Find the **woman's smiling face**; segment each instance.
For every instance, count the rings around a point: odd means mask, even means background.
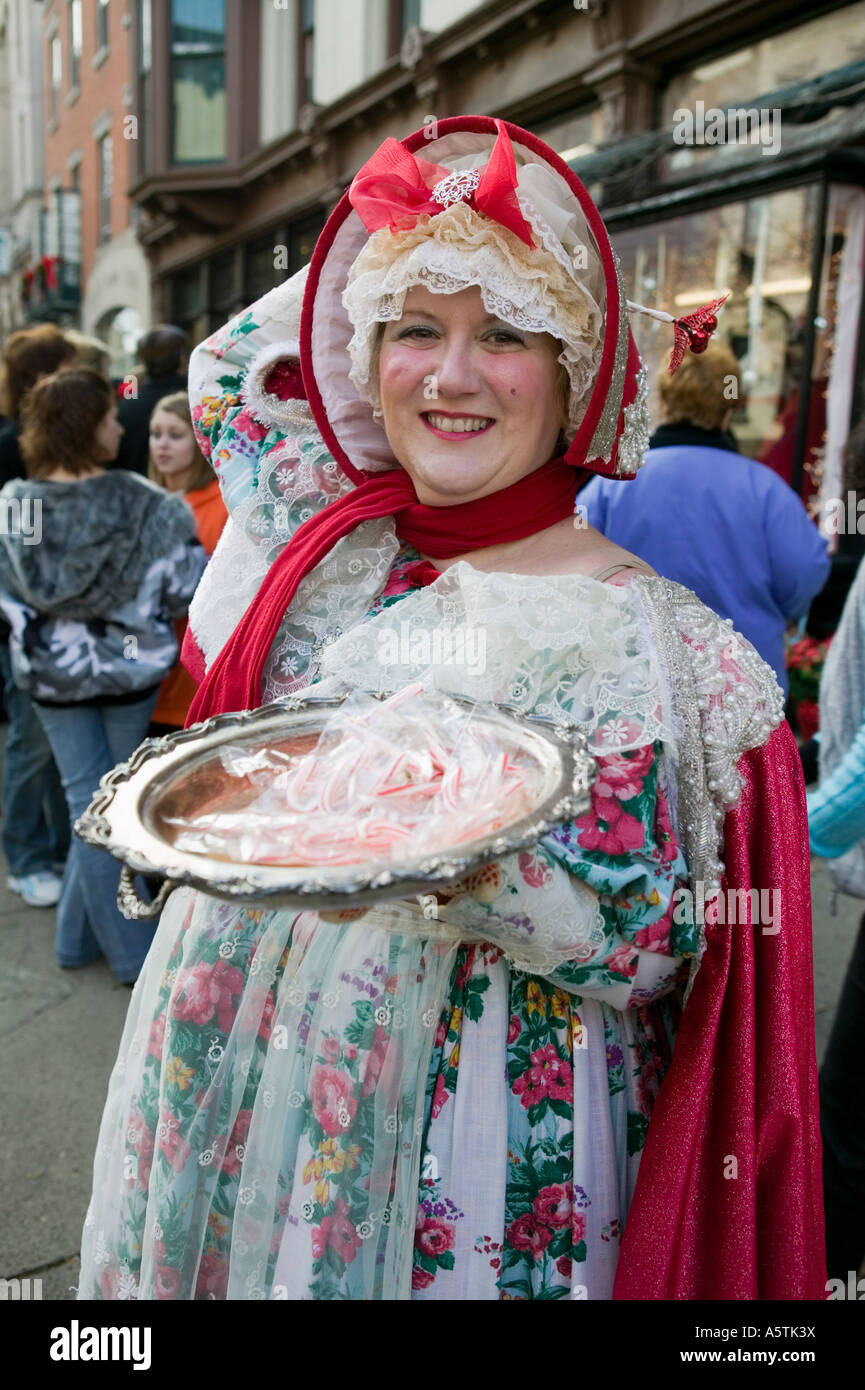
[[[395,457],[412,477],[420,502],[435,506],[468,501],[503,489],[547,462],[553,456],[564,417],[558,342],[548,334],[524,332],[487,313],[476,286],[445,296],[416,286],[407,292],[401,320],[385,324],[379,355],[379,389],[384,426]]]

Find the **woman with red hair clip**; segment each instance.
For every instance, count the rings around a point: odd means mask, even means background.
[[[582,731],[599,770],[585,814],[465,881],[438,918],[389,902],[330,921],[313,912],[238,907],[183,888],[170,899],[133,1000],[100,1132],[79,1296],[194,1299],[808,1299],[824,1295],[806,820],[799,762],[774,676],[746,641],[693,597],[574,519],[577,492],[589,474],[633,478],[649,441],[645,375],[629,330],[624,285],[603,224],[583,185],[551,149],[523,129],[484,117],[460,117],[381,147],[360,172],[326,224],[309,265],[195,350],[189,380],[198,439],[216,469],[231,518],[191,609],[185,659],[200,681],[190,722],[307,691],[391,696],[416,684],[562,722]],[[409,632],[483,634],[473,662],[436,661],[397,639]],[[677,351],[707,342],[717,303],[674,325]],[[761,890],[780,894],[781,918],[760,917]]]

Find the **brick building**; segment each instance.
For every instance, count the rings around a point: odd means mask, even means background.
[[[114,370],[121,371],[130,363],[138,335],[150,322],[150,278],[147,263],[135,231],[136,209],[127,192],[134,170],[133,150],[138,134],[138,117],[133,107],[136,35],[131,6],[124,0],[46,0],[41,5],[43,70],[45,245],[49,282],[40,287],[42,300],[33,304],[33,313],[77,321],[83,330],[105,339],[111,348]]]

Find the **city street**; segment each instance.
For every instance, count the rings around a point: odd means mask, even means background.
[[[5,1217],[0,1239],[0,1276],[41,1278],[44,1299],[74,1299],[77,1281],[79,1240],[91,1186],[91,1166],[103,1102],[130,996],[129,990],[117,984],[103,962],[77,972],[59,970],[53,957],[54,911],[29,909],[6,886],[5,862],[0,879],[0,927],[5,939],[5,966],[0,983],[0,1112],[4,1117],[4,1140],[0,1150],[0,1198]],[[840,896],[836,918],[829,915],[830,882],[824,861],[813,860],[817,1053],[822,1058],[861,910],[858,900]]]

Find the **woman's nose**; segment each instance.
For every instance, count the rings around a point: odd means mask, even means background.
[[[444,395],[455,398],[459,396],[476,392],[480,389],[480,379],[473,345],[470,340],[460,335],[451,335],[443,342],[435,373],[437,389]]]

